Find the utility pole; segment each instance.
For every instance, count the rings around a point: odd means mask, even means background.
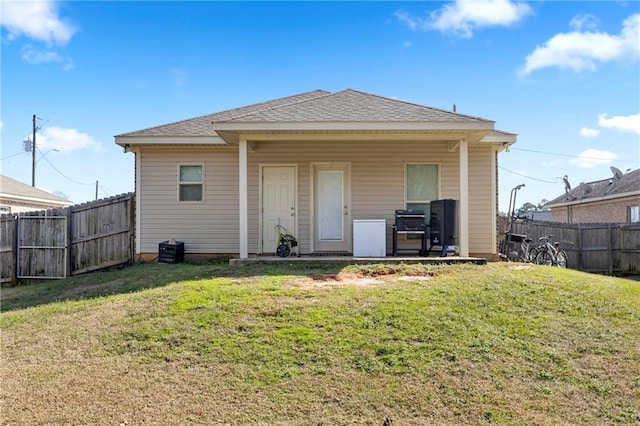
[[[32,150],[32,187],[35,187],[35,181],[36,159],[36,116],[34,113],[33,118],[33,129]]]

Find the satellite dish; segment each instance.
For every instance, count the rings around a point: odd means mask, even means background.
[[[624,173],[619,169],[613,166],[610,167],[610,168],[614,176],[615,181],[616,180],[620,180],[623,177]]]
[[[586,195],[592,192],[592,186],[588,184],[582,183],[580,183],[579,187],[582,191],[584,195]]]

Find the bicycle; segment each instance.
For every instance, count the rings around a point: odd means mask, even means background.
[[[503,253],[501,253],[501,257],[509,261],[517,262],[518,261],[528,263],[534,262],[539,252],[539,247],[531,247],[529,243],[533,240],[526,235],[516,234],[512,234],[508,232],[505,237]],[[519,246],[512,247],[519,242]]]
[[[527,235],[517,234],[513,233],[515,221],[522,218],[518,217],[515,210],[515,205],[517,192],[526,185],[520,184],[511,190],[509,205],[509,225],[503,241],[501,245],[499,255],[500,259],[514,262],[519,261],[527,263],[532,262],[536,259],[538,252],[538,247],[530,247],[531,238]]]
[[[539,239],[542,243],[536,256],[535,263],[540,265],[557,266],[561,268],[567,268],[568,257],[566,251],[560,248],[561,242],[557,241],[552,243],[551,239],[556,236],[552,235],[540,237]]]

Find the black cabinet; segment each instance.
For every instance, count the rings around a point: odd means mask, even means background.
[[[184,261],[184,242],[177,242],[179,241],[172,242],[168,241],[164,241],[159,244],[158,261],[160,263],[167,263],[172,264],[179,263]]]
[[[439,200],[431,201],[430,206],[430,239],[431,247],[436,246],[442,247],[442,257],[446,256],[448,246],[456,245],[458,241],[458,221],[457,214],[458,204],[457,200],[451,199],[443,199]]]

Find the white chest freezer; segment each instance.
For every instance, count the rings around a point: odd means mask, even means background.
[[[361,219],[359,220],[353,220],[353,257],[386,257],[386,219]]]

